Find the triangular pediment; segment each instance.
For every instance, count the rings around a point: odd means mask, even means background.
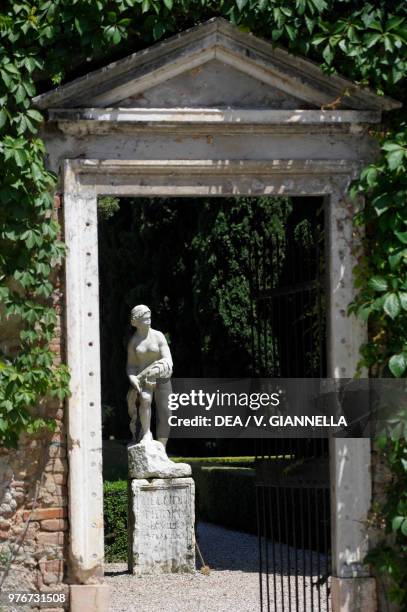
[[[38,107],[46,109],[95,108],[204,108],[281,109],[285,110],[325,108],[332,104],[334,108],[362,110],[388,110],[401,106],[398,102],[386,97],[380,97],[367,90],[358,88],[351,82],[339,76],[328,76],[314,63],[275,47],[270,43],[240,30],[223,19],[217,18],[171,38],[39,96],[35,100]]]
[[[287,109],[305,108],[304,102],[300,99],[253,77],[246,73],[215,58],[154,86],[117,101],[118,106],[122,108],[214,108],[262,108]],[[314,108],[311,104],[306,108]]]

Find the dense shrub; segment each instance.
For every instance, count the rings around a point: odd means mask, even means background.
[[[104,522],[105,544],[105,558],[107,562],[127,560],[127,481],[119,480],[115,482],[104,482]]]
[[[196,486],[196,506],[197,518],[231,528],[251,533],[255,533],[257,529],[256,518],[255,487],[254,470],[250,468],[229,467],[223,466],[216,467],[200,466],[193,466],[193,475]]]

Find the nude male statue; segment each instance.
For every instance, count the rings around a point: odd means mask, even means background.
[[[168,406],[168,397],[172,390],[170,378],[172,374],[173,364],[170,350],[164,334],[151,328],[151,311],[146,305],[136,305],[131,312],[131,325],[137,329],[129,341],[127,356],[127,373],[131,386],[127,395],[128,411],[131,419],[130,429],[135,440],[137,412],[139,412],[141,427],[141,441],[148,441],[153,439],[151,431],[151,408],[153,396],[156,402],[157,416],[157,440],[162,443],[165,449],[169,433],[168,417],[170,413]]]

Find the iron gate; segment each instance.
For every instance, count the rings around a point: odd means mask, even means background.
[[[330,610],[330,518],[328,441],[324,439],[293,439],[259,439],[256,443],[256,493],[259,557],[260,610],[270,612],[324,612]],[[274,232],[252,247],[252,267],[251,303],[253,376],[291,378],[322,377],[326,375],[325,323],[323,207],[320,199],[295,199],[288,208],[284,221],[284,232]]]

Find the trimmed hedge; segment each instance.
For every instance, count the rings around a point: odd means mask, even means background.
[[[256,533],[256,514],[254,469],[234,467],[211,467],[203,466],[197,467],[193,466],[193,475],[196,486],[196,506],[197,518],[230,528],[252,533]]]
[[[255,458],[252,456],[228,457],[170,457],[172,461],[189,463],[194,470],[194,466],[211,466],[234,467],[254,467]]]
[[[104,518],[105,558],[107,562],[113,562],[127,560],[127,481],[119,480],[114,482],[104,481]]]
[[[212,457],[210,458],[178,458],[173,460],[187,462],[191,464],[196,487],[196,514],[197,520],[203,520],[227,527],[253,533],[256,531],[256,514],[254,479],[255,469],[241,466],[249,466],[253,464],[253,457]],[[127,560],[127,480],[118,480],[113,482],[104,481],[104,518],[105,540],[105,557],[107,562],[113,562]]]

